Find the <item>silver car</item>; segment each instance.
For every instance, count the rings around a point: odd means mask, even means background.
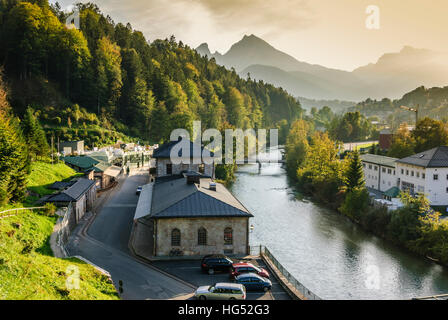
[[[240,284],[234,283],[218,283],[211,286],[202,286],[197,289],[195,293],[195,298],[202,300],[246,300],[246,290],[244,286]]]

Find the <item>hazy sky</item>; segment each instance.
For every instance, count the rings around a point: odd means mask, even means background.
[[[148,39],[165,38],[172,34],[193,48],[204,42],[208,43],[211,51],[226,52],[232,44],[238,41],[246,34],[254,34],[262,38],[278,49],[285,52],[302,61],[347,70],[376,61],[383,53],[399,51],[405,45],[448,52],[448,1],[443,0],[245,0],[93,0],[105,14],[109,14],[116,22],[130,22],[135,29],[142,31]],[[370,4],[379,7],[380,29],[371,30],[366,28],[366,9]],[[60,5],[64,8],[77,1],[69,0],[59,0]]]

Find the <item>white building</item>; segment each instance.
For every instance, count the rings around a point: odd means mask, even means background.
[[[396,161],[398,182],[401,190],[409,190],[411,194],[422,193],[426,194],[432,206],[448,206],[448,146],[443,146],[428,150]]]
[[[448,206],[448,146],[442,146],[400,159],[368,154],[361,156],[363,164],[366,183],[366,187],[385,192],[396,186],[402,191],[408,190],[412,195],[420,193],[424,193],[428,198],[432,206]]]
[[[384,192],[390,189],[395,186],[398,186],[397,182],[396,171],[396,161],[399,159],[394,158],[370,154],[366,154],[361,156],[362,161],[364,170],[364,174],[367,187]]]

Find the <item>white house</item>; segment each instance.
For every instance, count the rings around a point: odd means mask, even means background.
[[[392,158],[388,157],[368,154],[361,156],[363,165],[366,184],[367,187],[383,192],[389,191],[392,187],[397,187],[402,191],[406,190],[413,194],[424,193],[428,198],[432,206],[448,206],[448,146],[441,146],[401,159]]]
[[[448,206],[448,146],[441,146],[396,161],[398,182],[401,190],[409,190],[411,194],[421,193],[425,193],[433,206]]]
[[[362,161],[364,170],[364,174],[367,187],[384,192],[388,190],[397,185],[396,170],[396,161],[399,159],[389,157],[370,154],[366,154],[361,156]]]

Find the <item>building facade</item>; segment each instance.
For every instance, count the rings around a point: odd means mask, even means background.
[[[164,177],[168,176],[179,175],[183,172],[190,171],[198,172],[206,176],[213,178],[215,177],[215,169],[213,161],[213,153],[204,149],[202,146],[198,146],[190,141],[188,142],[190,146],[190,154],[182,154],[183,150],[179,153],[179,157],[186,159],[178,164],[173,162],[171,159],[171,152],[175,146],[180,142],[178,141],[174,141],[163,145],[154,150],[152,158],[156,159],[156,173],[157,177]],[[196,148],[201,151],[201,157],[195,157],[193,150]],[[206,157],[204,157],[204,150],[205,150]]]
[[[367,187],[384,192],[397,185],[396,170],[396,158],[393,158],[370,154],[366,154],[361,156],[364,172],[365,182]]]
[[[441,146],[402,159],[398,159],[375,155],[366,154],[361,156],[363,165],[366,184],[367,187],[383,192],[390,190],[390,188],[396,186],[402,191],[408,191],[411,195],[415,195],[419,193],[424,193],[430,201],[431,206],[448,206],[448,146]]]
[[[156,256],[169,256],[174,251],[179,251],[186,256],[194,256],[210,254],[246,255],[250,252],[249,243],[249,219],[253,216],[222,184],[216,183],[211,179],[196,173],[189,172],[182,177],[175,177],[171,179],[157,178],[155,182],[144,186],[141,192],[134,219],[133,234],[131,245],[138,254],[149,258]]]

